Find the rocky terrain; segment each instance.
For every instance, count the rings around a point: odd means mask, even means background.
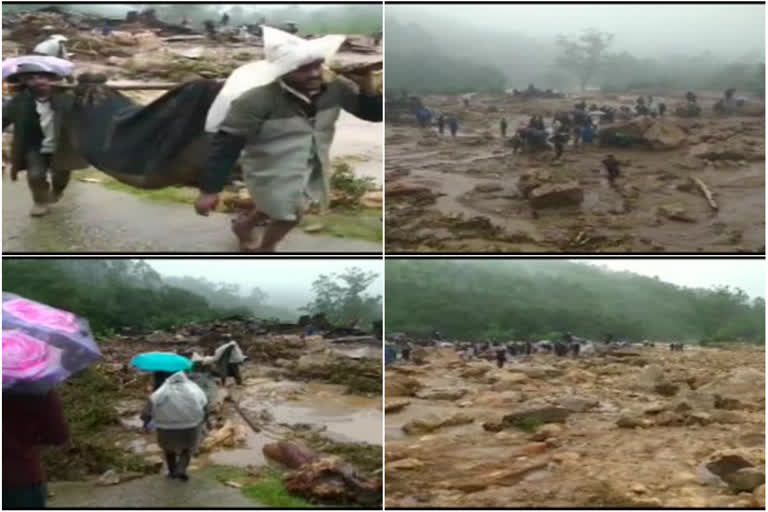
[[[679,353],[658,345],[654,348],[620,351],[600,357],[564,358],[538,354],[517,358],[501,370],[487,361],[461,361],[452,349],[429,349],[424,365],[396,363],[386,369],[386,505],[390,507],[503,508],[573,507],[727,508],[764,507],[765,383],[764,350],[755,347],[691,348]]]
[[[436,127],[421,129],[407,116],[386,125],[387,244],[390,251],[527,252],[761,252],[764,247],[765,129],[763,115],[720,117],[711,112],[716,96],[699,95],[705,113],[699,119],[668,116],[663,120],[637,119],[624,126],[648,142],[648,147],[625,149],[596,146],[576,149],[568,145],[562,158],[555,162],[552,150],[537,154],[515,154],[501,137],[498,121],[503,117],[509,122],[508,137],[534,114],[543,116],[548,127],[555,112],[571,108],[580,98],[516,101],[507,97],[475,95],[467,108],[455,96],[428,96],[421,99],[431,110],[455,115],[460,120],[457,138],[438,134]],[[621,162],[621,175],[615,188],[609,185],[601,160],[611,153]],[[617,106],[633,104],[635,97],[602,95],[582,98],[587,102]],[[676,99],[656,97],[656,101],[665,101],[672,112]],[[704,190],[711,192],[713,202],[707,199]]]

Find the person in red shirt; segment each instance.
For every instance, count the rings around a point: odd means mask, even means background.
[[[62,445],[68,442],[70,438],[69,426],[64,416],[62,404],[58,394],[53,390],[43,395],[20,394],[4,390],[2,400],[3,413],[2,432],[3,439],[2,460],[2,499],[3,509],[31,508],[36,509],[44,508],[48,497],[45,471],[42,466],[40,448],[47,445]]]

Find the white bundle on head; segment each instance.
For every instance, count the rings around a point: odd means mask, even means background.
[[[252,88],[263,86],[273,82],[282,76],[310,63],[320,60],[330,61],[337,52],[347,37],[342,35],[330,35],[311,40],[307,40],[284,31],[263,25],[263,33],[265,60],[256,61],[237,68],[228,78],[224,86],[212,104],[207,116],[205,130],[210,133],[215,133],[226,116],[231,103],[241,95]]]

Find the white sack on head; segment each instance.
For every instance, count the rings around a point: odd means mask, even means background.
[[[215,133],[225,117],[232,102],[248,90],[272,83],[280,77],[312,62],[322,59],[328,62],[336,54],[346,38],[342,35],[328,35],[318,39],[308,40],[268,26],[262,26],[266,59],[246,64],[234,70],[217,96],[208,112],[205,128],[206,132]]]

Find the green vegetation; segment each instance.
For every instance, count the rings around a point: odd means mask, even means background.
[[[367,272],[355,267],[351,267],[339,274],[322,274],[314,281],[312,286],[315,296],[313,301],[300,309],[308,314],[324,314],[331,324],[338,325],[349,325],[352,320],[364,324],[370,324],[381,318],[382,296],[371,296],[364,293],[369,286],[379,275],[373,272]]]
[[[299,227],[313,234],[324,234],[338,237],[377,242],[381,242],[383,238],[383,225],[381,221],[381,209],[366,209],[342,210],[332,210],[322,215],[310,214],[305,215]]]
[[[686,288],[628,272],[615,272],[585,264],[563,261],[528,261],[496,260],[492,261],[398,260],[386,263],[387,331],[426,335],[436,329],[449,338],[504,341],[529,337],[536,339],[552,338],[553,334],[569,331],[576,335],[601,340],[607,335],[639,341],[644,339],[719,340],[765,343],[765,301],[761,298],[750,299],[743,291],[726,287],[711,290]]]
[[[141,198],[156,201],[192,204],[198,195],[198,191],[190,187],[168,187],[160,189],[149,190],[136,188],[122,183],[94,168],[89,168],[88,170],[80,171],[75,174],[76,178],[80,178],[89,181],[94,180],[98,182],[108,189],[128,193]]]
[[[111,429],[119,424],[119,419],[113,406],[116,395],[127,392],[119,388],[115,380],[106,374],[101,366],[97,365],[89,368],[64,382],[58,390],[71,432],[71,446],[46,449],[43,453],[44,466],[51,480],[81,480],[89,475],[100,474],[109,469],[116,469],[121,472],[130,471],[144,472],[149,468],[141,457],[127,453],[114,445],[114,438],[111,434]]]
[[[240,468],[227,466],[211,466],[204,469],[203,473],[223,483],[230,482],[241,485],[242,494],[259,505],[269,508],[309,508],[310,504],[302,498],[289,494],[282,483],[282,474],[275,469],[268,467],[262,468],[256,476]]]
[[[169,284],[147,262],[134,260],[78,259],[53,259],[35,260],[25,259],[21,260],[7,260],[3,262],[3,290],[70,311],[87,318],[96,333],[110,332],[128,326],[142,330],[171,328],[179,324],[217,319],[236,313],[249,313],[245,308],[218,308],[211,305],[205,297]]]

